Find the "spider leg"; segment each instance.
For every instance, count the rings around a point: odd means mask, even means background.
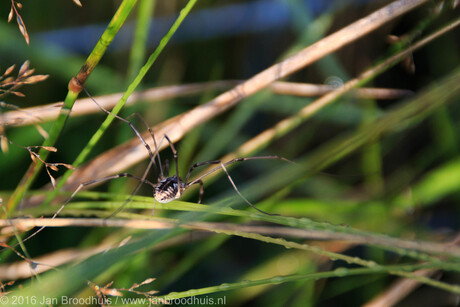
[[[56,218],[65,207],[75,196],[80,190],[87,186],[98,183],[110,180],[119,178],[126,177],[132,178],[141,181],[142,183],[146,183],[154,187],[154,184],[147,180],[143,180],[136,176],[132,175],[128,173],[122,173],[105,177],[85,182],[80,184],[77,188],[65,202],[61,206],[53,215],[51,218],[52,220]],[[36,235],[43,230],[47,226],[42,226],[36,231],[22,241],[24,242],[28,240]],[[112,212],[111,216],[119,212],[127,202],[126,202],[113,213]]]
[[[157,167],[156,170],[157,176],[159,178],[163,178],[163,168],[162,168],[160,156],[159,151],[154,134],[150,127],[139,113],[135,113],[129,116],[137,116],[143,123],[149,132],[154,144],[155,148],[155,152],[154,156],[156,156],[158,160],[158,168]],[[150,160],[148,165],[141,179],[135,188],[131,195],[120,208],[108,217],[112,217],[116,215],[126,204],[130,202],[134,194],[135,195],[136,195],[142,184],[145,179],[146,179],[152,165],[156,165],[154,160]],[[154,203],[152,209],[152,216],[153,214],[156,200],[154,200]],[[160,173],[159,177],[158,176],[158,169]],[[155,188],[154,185],[153,188]]]
[[[134,113],[133,115],[137,116],[143,123],[149,132],[154,144],[155,148],[155,152],[154,156],[156,156],[158,161],[158,167],[160,171],[160,176],[163,177],[162,169],[161,165],[161,161],[159,153],[159,148],[157,145],[156,140],[154,134],[152,130],[143,117],[138,113]]]
[[[144,172],[144,174],[142,178],[132,175],[128,173],[124,173],[117,175],[113,175],[116,176],[122,175],[123,176],[112,178],[109,179],[114,179],[123,177],[127,177],[135,179],[139,181],[139,183],[136,187],[134,191],[125,201],[125,202],[112,213],[108,216],[103,219],[108,219],[113,217],[117,214],[128,204],[139,189],[141,184],[145,183],[149,185],[154,189],[155,188],[155,184],[145,179],[146,172]],[[108,178],[112,176],[106,177],[105,176],[106,180]],[[150,160],[149,167],[152,162]]]
[[[230,175],[227,170],[226,166],[233,163],[238,162],[250,160],[271,159],[278,159],[285,160],[291,163],[291,161],[279,156],[256,156],[258,157],[236,158],[231,160],[225,163],[219,160],[213,160],[202,162],[196,163],[190,168],[185,180],[188,180],[193,170],[198,167],[213,164],[220,164],[220,166],[213,169],[207,172],[196,179],[186,184],[186,188],[201,181],[201,179],[210,174],[218,170],[223,169],[227,176],[234,189],[238,194],[247,204],[255,209],[260,212],[267,215],[275,216],[280,214],[273,214],[265,212],[259,209],[254,205],[245,197],[241,193],[236,186]]]
[[[200,186],[199,194],[198,199],[198,204],[201,204],[203,193],[204,195],[204,188],[203,181],[201,180],[197,180],[199,181],[194,181],[192,184],[186,185],[186,188],[193,184],[199,184]]]
[[[132,197],[137,193],[141,186],[143,182],[148,182],[146,179],[150,170],[153,164],[157,174],[159,171],[162,179],[163,175],[163,171],[159,154],[159,149],[157,145],[155,137],[153,132],[142,116],[136,112],[131,116],[137,116],[141,120],[148,130],[153,141],[155,148],[155,154],[153,154],[152,150],[145,140],[134,126],[130,121],[119,116],[107,110],[98,103],[88,92],[84,86],[83,88],[90,99],[103,111],[128,124],[135,133],[142,143],[147,150],[150,156],[150,160],[148,165],[141,178],[135,178],[139,180],[139,181],[130,197],[126,200],[124,204],[108,217],[112,217],[118,213],[126,204],[130,202]],[[155,155],[158,160],[158,167],[156,164],[155,159]]]
[[[167,135],[165,134],[164,136],[168,142],[170,147],[173,154],[173,155],[175,162],[176,174],[179,187],[181,187],[181,180],[179,175],[178,160],[178,155],[176,150],[173,144]]]
[[[256,160],[277,159],[282,160],[293,164],[297,164],[296,163],[287,159],[286,158],[275,155],[270,155],[272,156],[258,156],[250,157],[236,158],[231,160],[224,163],[222,165],[227,166],[234,163],[239,162],[251,160]],[[208,160],[210,161],[200,162],[196,163],[191,166],[185,178],[185,182],[188,182],[189,177],[190,179],[191,174],[195,168],[212,164],[222,164],[221,160]],[[222,167],[219,166],[205,173],[196,179],[191,182],[197,181],[216,171],[220,170]]]
[[[142,136],[132,123],[130,121],[123,118],[111,112],[106,109],[95,100],[89,93],[84,86],[83,89],[90,99],[104,112],[111,115],[116,118],[128,124],[142,143],[147,150],[149,154],[150,158],[153,162],[154,167],[157,169],[157,166],[155,162],[155,156],[152,151],[150,147]],[[150,129],[149,130],[153,138],[153,139],[155,143],[155,139]],[[146,124],[144,120],[143,122]]]
[[[255,209],[260,212],[264,214],[272,216],[276,216],[280,214],[274,214],[268,213],[259,209],[254,205],[245,197],[242,195],[236,186],[228,172],[225,166],[221,161],[220,164],[221,167],[225,172],[228,178],[234,189],[238,194],[247,204]]]

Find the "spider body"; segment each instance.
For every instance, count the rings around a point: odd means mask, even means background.
[[[175,175],[171,177],[166,177],[159,181],[157,185],[155,186],[153,195],[156,201],[160,203],[167,203],[173,200],[180,198],[180,197],[185,189],[184,185],[182,180]]]

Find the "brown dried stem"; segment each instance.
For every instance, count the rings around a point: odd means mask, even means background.
[[[30,61],[26,60],[21,66],[18,73],[17,77],[10,76],[14,69],[15,65],[10,66],[3,74],[0,78],[0,100],[7,95],[11,94],[22,97],[25,95],[17,91],[20,87],[26,84],[34,84],[46,80],[48,77],[48,75],[33,75],[35,69],[29,69]]]
[[[208,82],[192,84],[167,86],[155,88],[135,93],[128,99],[126,105],[131,105],[141,100],[152,102],[162,101],[203,92],[210,90],[228,89],[245,81],[239,81],[229,80],[225,81]],[[61,108],[64,102],[57,102],[51,104],[7,112],[0,119],[0,125],[8,125],[23,126],[40,123],[52,120],[58,117],[60,106]],[[323,95],[337,89],[329,85],[303,83],[283,82],[279,81],[271,84],[267,87],[275,94],[300,96],[307,97],[314,97]],[[412,94],[409,90],[401,89],[379,88],[360,88],[353,91],[354,97],[362,99],[377,99],[381,100],[392,99],[400,99]],[[77,100],[72,110],[71,117],[78,116],[99,112],[101,110],[88,98]],[[106,109],[112,109],[118,101],[122,97],[123,93],[117,93],[115,94],[95,97],[96,101]]]
[[[192,129],[234,106],[244,98],[259,91],[278,79],[285,77],[350,43],[378,28],[387,22],[396,18],[422,4],[428,0],[400,0],[394,2],[334,33],[256,75],[245,82],[218,96],[207,103],[199,106],[185,113],[170,119],[152,128],[158,142],[166,133],[172,141],[176,142]],[[69,178],[66,189],[74,189],[81,182],[96,178],[118,173],[146,158],[148,153],[140,141],[136,138],[101,155],[84,167],[78,170]],[[148,131],[143,135],[153,149],[153,141],[150,140]],[[160,145],[161,149],[167,146],[166,141]]]
[[[21,33],[25,39],[26,42],[29,46],[29,36],[26,29],[25,24],[17,9],[21,9],[22,8],[22,4],[13,0],[11,0],[11,7],[10,12],[8,16],[8,23],[12,20],[14,15],[16,15],[16,19],[19,29]]]
[[[82,227],[119,227],[137,229],[169,229],[179,227],[196,230],[211,231],[221,230],[232,231],[239,231],[281,237],[290,237],[306,239],[325,240],[336,240],[368,245],[387,246],[394,248],[399,248],[437,254],[440,253],[448,254],[453,257],[460,257],[460,247],[454,245],[449,242],[443,243],[423,241],[406,240],[397,238],[367,236],[363,234],[342,233],[336,232],[312,230],[297,228],[291,228],[276,226],[266,226],[238,225],[230,223],[197,222],[181,223],[172,221],[156,220],[134,219],[113,219],[91,218],[37,218],[33,219],[29,218],[18,218],[10,221],[6,220],[0,220],[0,227],[14,227],[20,230],[32,227],[73,227],[77,226]]]
[[[50,170],[57,171],[59,166],[62,166],[68,169],[74,169],[72,165],[64,163],[57,163],[47,162],[42,159],[39,154],[33,151],[33,149],[38,148],[40,148],[46,150],[50,152],[55,152],[58,150],[54,147],[46,146],[23,146],[15,143],[10,140],[7,140],[9,143],[22,148],[28,151],[33,162],[35,163],[38,161],[36,160],[41,161],[44,165],[47,173],[50,179],[53,188],[55,188],[56,184],[54,177],[51,175]]]

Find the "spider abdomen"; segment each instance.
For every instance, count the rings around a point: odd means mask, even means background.
[[[174,177],[168,177],[161,180],[156,186],[154,190],[154,196],[155,200],[161,203],[167,203],[180,197],[181,193],[177,177],[173,176]]]

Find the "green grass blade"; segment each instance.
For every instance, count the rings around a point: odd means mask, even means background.
[[[181,11],[178,17],[165,36],[163,37],[158,46],[148,59],[146,64],[141,68],[137,76],[129,86],[122,97],[111,112],[114,114],[118,114],[125,104],[127,100],[135,90],[140,83],[163,50],[173,35],[194,6],[197,0],[190,0],[187,4]],[[107,117],[85,147],[80,153],[72,165],[76,167],[80,166],[83,163],[94,147],[97,144],[108,127],[114,119],[113,115],[108,115]],[[65,174],[61,178],[55,190],[50,193],[44,203],[47,204],[54,198],[65,183],[66,180],[70,177],[74,170],[67,170]]]
[[[410,271],[419,269],[436,267],[435,265],[427,264],[414,264],[412,265],[381,266],[377,268],[355,268],[353,269],[339,268],[333,271],[295,275],[279,276],[265,279],[245,281],[233,283],[227,283],[216,286],[198,289],[189,290],[182,292],[175,292],[162,296],[157,297],[158,300],[163,300],[167,301],[187,297],[240,289],[248,287],[271,284],[276,284],[301,280],[305,280],[325,278],[350,276],[364,274],[371,274],[390,273],[396,271]],[[460,293],[460,287],[456,285],[451,285],[433,280],[428,281],[429,284],[454,293]],[[457,264],[451,263],[444,266],[450,269],[455,267]],[[423,278],[418,278],[421,282],[426,280]]]
[[[141,68],[144,61],[146,52],[147,40],[151,23],[151,16],[153,16],[154,8],[156,1],[154,0],[140,0],[139,3],[137,24],[131,49],[129,61],[128,75],[127,80],[131,80],[135,78],[138,72]]]
[[[77,76],[78,81],[83,84],[99,62],[108,47],[123,24],[131,10],[135,4],[137,0],[124,0],[120,6],[96,45],[83,66]],[[64,104],[57,119],[52,127],[48,137],[43,144],[43,146],[54,146],[66,122],[75,101],[78,96],[79,92],[71,88],[69,82],[69,91],[64,102]],[[32,163],[28,170],[8,202],[7,207],[10,215],[19,203],[27,190],[29,189],[39,172],[43,168],[43,163],[37,161],[37,163]],[[45,161],[50,151],[42,149],[39,152],[40,157]]]

